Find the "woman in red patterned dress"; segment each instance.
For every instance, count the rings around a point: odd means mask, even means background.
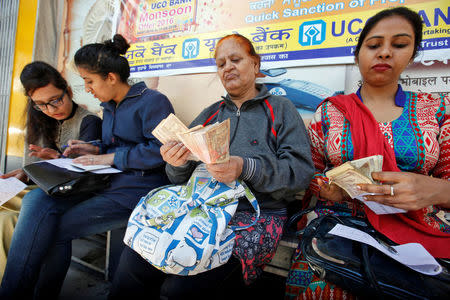
[[[355,60],[362,76],[362,87],[354,94],[328,98],[318,108],[308,130],[310,136],[313,159],[317,171],[310,186],[310,190],[318,199],[315,209],[305,217],[304,222],[325,214],[353,215],[368,219],[372,226],[396,243],[420,242],[434,257],[450,258],[450,223],[444,217],[450,206],[450,103],[449,97],[403,91],[398,82],[401,73],[414,58],[422,41],[422,20],[418,14],[404,7],[383,10],[369,19],[361,33],[355,52]],[[384,183],[379,185],[360,185],[362,191],[380,194],[364,197],[368,200],[407,210],[405,214],[376,215],[358,200],[350,198],[345,191],[336,185],[326,183],[324,172],[348,161],[377,154],[383,155],[383,172],[372,172],[373,178]],[[290,274],[291,278],[295,277],[302,278],[296,286],[288,284],[286,296],[291,299],[306,299],[310,298],[325,299],[353,298],[350,293],[314,276],[299,252]]]

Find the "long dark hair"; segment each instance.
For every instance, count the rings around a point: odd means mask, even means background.
[[[356,59],[357,59],[363,42],[367,35],[374,26],[379,22],[387,17],[398,16],[402,17],[410,23],[413,28],[414,32],[414,50],[413,54],[411,58],[414,58],[417,54],[419,50],[422,39],[422,29],[423,25],[422,20],[418,14],[414,11],[408,8],[404,7],[394,7],[396,8],[386,9],[379,12],[370,18],[366,23],[363,29],[360,34],[356,48],[354,54]]]
[[[71,92],[68,87],[68,83],[56,69],[47,63],[40,61],[35,61],[25,66],[21,72],[20,79],[25,91],[25,95],[27,96],[26,117],[26,142],[29,144],[36,144],[42,139],[43,144],[47,147],[56,148],[55,140],[57,135],[57,129],[58,121],[37,110],[33,108],[33,102],[30,97],[34,92],[35,90],[46,86],[50,84],[61,90],[69,90],[68,95],[71,102]]]
[[[110,73],[115,73],[119,75],[122,82],[126,83],[130,75],[130,68],[127,59],[123,56],[130,46],[123,36],[119,34],[115,34],[112,40],[107,40],[102,43],[94,43],[85,45],[76,52],[74,57],[75,65],[87,70],[92,73],[101,75],[104,79]]]

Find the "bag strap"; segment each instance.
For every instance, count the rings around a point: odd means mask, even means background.
[[[297,223],[304,215],[309,213],[309,212],[313,211],[314,208],[312,207],[310,208],[304,209],[299,211],[291,216],[287,222],[286,226],[286,230],[292,230],[293,226],[297,224]],[[301,236],[303,233],[305,229],[300,230],[294,229],[293,230],[295,231],[295,235],[297,236]]]
[[[158,223],[156,219],[170,219],[167,217],[172,216],[174,220],[177,217],[185,215],[189,212],[203,204],[199,199],[198,201],[198,194],[197,192],[192,195],[192,196],[190,201],[187,201],[182,204],[179,208],[175,210],[159,216],[152,218],[145,219],[146,224],[150,226],[154,226],[153,225]]]
[[[240,180],[236,180],[235,183],[236,184],[234,198],[237,199],[245,197],[249,202],[254,210],[256,214],[255,219],[251,223],[247,225],[237,226],[229,226],[233,230],[243,230],[254,226],[259,219],[260,215],[260,208],[256,198],[248,187],[244,182]],[[193,199],[196,198],[197,203],[201,204],[205,203],[214,190],[217,183],[217,180],[213,178],[209,184],[207,188],[211,189],[211,193],[206,194],[206,198],[202,192],[201,196],[203,197],[192,197]],[[199,205],[194,205],[192,209]],[[203,200],[203,201],[198,200],[199,198]]]
[[[360,243],[362,250],[362,257],[361,262],[363,266],[363,268],[369,282],[371,288],[376,292],[377,296],[376,298],[378,298],[382,299],[383,295],[382,290],[371,267],[371,265],[369,259],[368,250],[369,246],[368,245],[364,243]]]
[[[241,226],[230,226],[232,230],[244,230],[249,228],[255,225],[259,219],[260,217],[260,208],[256,198],[248,187],[243,181],[239,180],[235,181],[244,189],[244,195],[251,205],[255,211],[256,215],[254,219],[250,224]]]
[[[376,298],[383,298],[383,293],[381,288],[371,267],[368,251],[369,247],[368,245],[364,243],[358,242],[358,245],[360,245],[362,254],[360,260],[365,275],[369,283],[369,286],[373,289],[376,294]],[[337,223],[352,227],[355,225],[353,223],[348,221],[346,217],[341,218],[340,216],[336,215],[326,215],[321,218],[317,227],[318,228],[322,222],[326,219],[334,219]],[[356,243],[356,241],[351,241],[352,243]]]
[[[195,191],[191,196],[189,201],[184,202],[179,208],[175,210],[159,216],[152,218],[145,218],[145,223],[150,226],[153,226],[158,223],[156,219],[170,219],[167,217],[172,216],[174,220],[176,218],[187,214],[187,213],[200,206],[205,202],[205,198],[209,198],[214,191],[217,181],[211,180],[208,185],[208,186],[204,188],[199,191]],[[176,185],[167,185],[153,190],[147,197],[151,196],[160,190],[166,187],[174,186]],[[210,192],[203,198],[199,196],[205,191],[203,190],[207,190]]]

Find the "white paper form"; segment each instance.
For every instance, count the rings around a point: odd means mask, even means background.
[[[4,179],[0,179],[0,205],[4,204],[6,202],[12,198],[27,187],[28,186],[18,179],[14,177],[9,177],[11,178]]]
[[[86,171],[94,171],[102,169],[111,168],[111,166],[109,165],[84,165],[72,162],[71,165],[75,167],[76,168]]]
[[[84,172],[84,171],[78,168],[73,167],[72,164],[72,160],[74,159],[66,158],[60,158],[58,159],[54,159],[36,162],[37,163],[47,162],[60,168],[69,169],[67,170],[78,172]]]
[[[390,206],[385,205],[377,202],[364,200],[362,196],[371,195],[379,195],[381,194],[371,193],[364,193],[366,194],[362,194],[355,198],[361,201],[366,205],[375,213],[378,215],[384,214],[388,214],[405,213],[406,211],[402,209],[397,208]]]
[[[68,170],[78,172],[83,172],[88,171],[90,170],[79,168],[74,166],[73,159],[67,158],[61,158],[57,159],[45,160],[45,163],[46,162],[61,168],[64,168]],[[110,167],[111,166],[97,165],[90,165],[88,166],[83,166],[86,167],[91,167],[92,171],[91,170],[92,173],[101,174],[106,174],[119,173],[123,171]],[[36,162],[39,163],[44,162],[44,161],[39,161],[41,162]],[[102,167],[97,167],[100,166]]]
[[[374,238],[368,234],[360,230],[340,224],[338,224],[328,233],[361,242],[372,246],[399,262],[418,272],[428,275],[436,275],[442,272],[442,268],[439,264],[421,244],[417,243],[411,243],[395,246],[389,246],[381,244]]]

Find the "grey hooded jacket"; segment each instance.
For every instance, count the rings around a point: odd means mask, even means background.
[[[259,92],[256,97],[243,103],[240,109],[233,103],[228,95],[202,111],[198,117],[191,123],[190,127],[202,124],[213,115],[208,124],[225,120],[230,117],[230,155],[241,156],[244,160],[243,170],[239,179],[244,180],[255,195],[262,209],[274,209],[285,208],[289,202],[293,201],[295,193],[307,188],[313,175],[314,169],[311,157],[310,146],[304,123],[294,105],[287,98],[271,95],[265,86],[257,84]],[[177,184],[185,183],[189,178],[198,162],[189,161],[186,165],[176,167],[166,164],[166,172],[171,182]],[[246,203],[240,203],[238,210],[250,208]],[[264,100],[268,100],[269,106]]]

